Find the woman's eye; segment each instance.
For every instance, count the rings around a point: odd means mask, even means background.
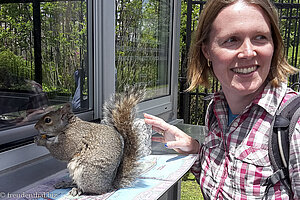
[[[262,35],[258,35],[260,36],[256,36],[257,41],[258,40],[262,40],[266,39],[266,37]]]
[[[235,43],[236,41],[237,43],[237,39],[235,37],[231,37],[229,38],[224,41],[223,40],[223,45],[227,45],[225,46],[230,45],[231,45]]]
[[[228,39],[224,42],[227,43],[231,43],[237,41],[236,38],[233,37]]]

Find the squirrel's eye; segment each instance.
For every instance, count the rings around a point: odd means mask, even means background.
[[[51,123],[51,118],[50,117],[46,117],[44,120],[44,122],[48,124]]]

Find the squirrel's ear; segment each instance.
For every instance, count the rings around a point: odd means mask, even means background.
[[[64,104],[62,108],[60,110],[62,116],[64,116],[64,115],[72,113],[71,108],[71,104],[69,103],[65,103],[67,104]]]

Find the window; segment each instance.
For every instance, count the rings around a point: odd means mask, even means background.
[[[147,98],[151,99],[170,94],[171,61],[170,56],[171,51],[172,25],[172,7],[173,9],[172,1],[168,0],[146,0],[148,1],[135,0],[129,1],[117,0],[116,17],[116,90],[119,91],[123,89],[125,84],[139,84],[147,86]]]
[[[0,160],[0,172],[11,167],[39,158],[50,153],[43,147],[39,147],[33,143],[33,137],[38,133],[34,128],[34,123],[46,112],[57,107],[66,102],[71,102],[75,113],[83,119],[88,121],[101,119],[103,102],[110,97],[113,92],[120,92],[126,84],[141,84],[147,86],[147,100],[140,104],[139,110],[158,115],[168,121],[176,120],[177,108],[177,79],[179,56],[179,37],[180,1],[170,0],[63,0],[0,0],[0,130]]]
[[[91,69],[88,59],[88,45],[87,0],[67,1],[54,1],[46,2],[29,0],[25,1],[14,0],[0,3],[0,112],[0,131],[8,130],[34,123],[41,115],[50,110],[55,109],[62,104],[67,102],[71,102],[75,112],[81,112],[88,111],[91,107],[89,100],[91,93],[89,86]],[[31,136],[24,134],[17,139],[21,139]],[[4,133],[0,132],[0,138]],[[6,140],[2,139],[0,144]]]

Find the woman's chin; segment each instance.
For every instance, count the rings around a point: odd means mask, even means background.
[[[244,83],[240,83],[232,85],[232,89],[234,90],[237,95],[246,95],[259,93],[264,87],[265,85],[261,82],[242,82]]]

